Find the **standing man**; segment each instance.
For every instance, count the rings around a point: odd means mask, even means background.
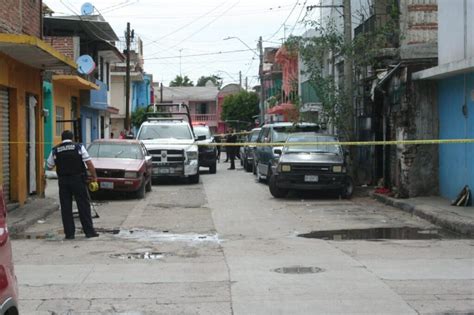
[[[235,165],[236,149],[238,149],[238,147],[232,146],[228,146],[226,149],[227,154],[227,158],[230,159],[230,164],[231,164],[228,170],[233,170],[235,169]],[[229,143],[237,143],[237,136],[234,132],[233,128],[230,128],[229,130],[229,134],[227,135],[226,142]]]
[[[90,157],[83,145],[73,142],[73,134],[70,130],[66,130],[61,134],[62,143],[54,147],[47,160],[47,167],[51,170],[55,165],[58,176],[59,193],[63,226],[66,239],[75,239],[75,227],[72,209],[72,197],[74,196],[78,208],[81,224],[84,232],[87,238],[96,237],[100,235],[94,230],[91,214],[91,208],[86,183],[87,174],[86,173],[85,162],[94,182],[97,178],[95,169]]]

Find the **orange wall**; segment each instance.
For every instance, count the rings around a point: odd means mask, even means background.
[[[24,204],[28,196],[27,181],[26,156],[27,146],[26,141],[27,137],[26,118],[26,93],[34,95],[38,101],[37,105],[36,126],[36,155],[37,191],[38,195],[43,196],[44,192],[43,145],[42,146],[44,130],[44,126],[40,111],[43,107],[42,98],[42,79],[40,70],[29,67],[5,55],[0,54],[0,85],[9,88],[10,100],[10,138],[12,142],[10,146],[10,171],[11,185],[11,200]]]
[[[53,119],[53,124],[54,142],[56,146],[61,140],[61,136],[56,134],[56,107],[58,106],[64,108],[64,120],[69,120],[80,117],[79,108],[80,101],[79,97],[80,93],[77,88],[72,87],[53,81],[53,111],[52,115]],[[71,97],[77,97],[77,117],[71,117]],[[67,129],[72,130],[73,128],[72,123],[66,123],[63,130]]]

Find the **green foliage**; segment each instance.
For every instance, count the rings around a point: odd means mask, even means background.
[[[253,116],[258,115],[259,111],[259,98],[256,92],[250,92],[243,90],[236,94],[229,95],[224,98],[222,114],[222,120],[227,121],[233,120],[238,121],[252,123],[253,121]]]
[[[220,76],[215,75],[212,75],[208,76],[201,76],[198,80],[196,86],[205,86],[208,81],[212,81],[214,85],[218,87],[219,88],[222,86],[223,80]]]
[[[332,21],[323,27],[315,21],[306,21],[310,26],[315,28],[318,33],[317,36],[305,38],[299,37],[290,37],[285,44],[288,49],[298,50],[306,68],[306,73],[309,77],[309,82],[313,86],[322,105],[322,113],[320,113],[319,122],[334,125],[345,138],[350,139],[354,137],[354,132],[352,128],[353,112],[352,100],[357,88],[357,84],[353,85],[353,91],[344,90],[344,81],[337,85],[334,76],[328,74],[329,63],[334,67],[336,62],[336,57],[353,61],[355,73],[365,73],[368,67],[377,68],[382,62],[380,57],[382,49],[396,45],[400,36],[398,26],[398,12],[395,5],[386,22],[371,31],[360,34],[350,43],[345,43],[343,33],[339,31],[337,25]],[[329,73],[334,73],[334,69]]]
[[[141,125],[146,119],[147,108],[143,107],[140,107],[133,112],[131,116],[131,122],[133,126],[139,128]]]
[[[174,80],[170,82],[170,87],[190,86],[194,86],[194,83],[190,80],[188,76],[183,76],[177,75]]]

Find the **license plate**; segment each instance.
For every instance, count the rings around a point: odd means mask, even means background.
[[[100,188],[105,189],[113,189],[114,187],[114,183],[112,182],[100,182]]]
[[[168,174],[170,173],[170,169],[168,168],[157,168],[153,170],[153,173],[156,174]]]
[[[304,179],[306,183],[307,182],[318,182],[319,180],[319,176],[313,175],[305,175]]]

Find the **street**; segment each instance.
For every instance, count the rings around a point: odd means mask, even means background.
[[[154,185],[153,191],[140,201],[125,197],[117,197],[112,201],[101,201],[96,208],[100,215],[95,221],[96,227],[102,232],[99,238],[89,240],[79,233],[74,241],[63,241],[59,212],[32,227],[24,234],[36,239],[20,239],[13,242],[15,265],[20,288],[20,314],[130,313],[135,314],[307,314],[348,313],[397,314],[468,313],[474,310],[473,289],[474,241],[458,239],[430,240],[387,240],[379,241],[357,240],[335,241],[297,237],[301,233],[323,230],[381,227],[434,227],[426,221],[378,203],[366,197],[356,197],[349,201],[330,197],[293,196],[283,200],[272,199],[266,185],[257,182],[251,173],[245,173],[240,167],[235,171],[227,171],[227,164],[221,163],[215,176],[202,171],[201,184],[193,185],[172,182],[162,185]]]

